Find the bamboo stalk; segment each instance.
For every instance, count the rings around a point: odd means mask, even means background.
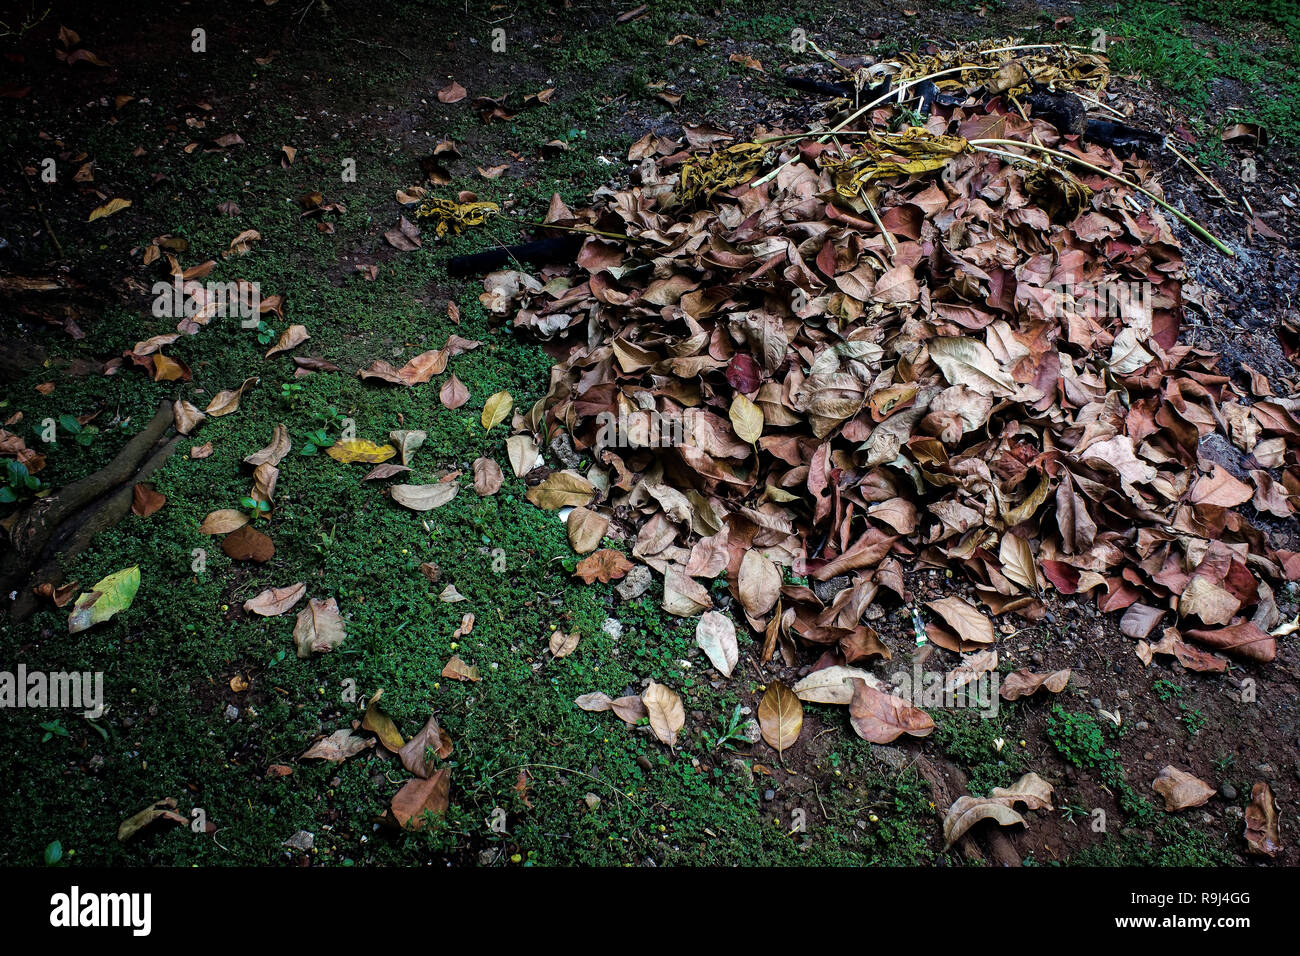
[[[902,83],[898,88],[887,93],[857,110],[838,124],[817,137],[819,142],[825,142],[836,133],[840,132],[852,122],[898,94],[928,80],[969,69],[994,70],[992,66],[961,66],[933,73]],[[775,178],[781,170],[797,161],[797,155],[783,163],[753,183],[754,188],[761,186]],[[814,135],[811,131],[807,135]]]
[[[1175,216],[1202,238],[1230,257],[1235,257],[1233,250],[1212,234],[1202,225],[1147,189],[1117,174],[1067,153],[1047,147],[1016,140],[989,138],[968,141],[977,150],[1023,161],[1030,158],[1013,153],[988,148],[989,144],[1006,145],[1035,150],[1054,156],[1107,177],[1140,192]]]

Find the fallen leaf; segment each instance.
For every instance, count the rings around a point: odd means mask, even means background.
[[[490,496],[496,494],[501,487],[504,480],[504,476],[500,467],[494,459],[483,457],[479,457],[473,462],[474,486],[476,492],[481,496]]]
[[[703,614],[697,624],[695,635],[696,644],[702,648],[716,670],[726,677],[730,677],[738,661],[739,652],[735,626],[731,619],[725,615],[715,611],[710,611]]]
[[[347,727],[336,731],[330,735],[317,741],[303,754],[301,759],[320,759],[335,763],[339,763],[373,746],[375,741],[361,737]]]
[[[367,440],[357,439],[340,439],[326,450],[330,457],[342,463],[377,463],[386,461],[397,454],[397,449],[390,444],[378,445]]]
[[[247,612],[267,617],[279,616],[286,612],[304,596],[307,589],[305,583],[300,582],[283,588],[271,588],[264,590],[254,597],[244,602],[243,608]]]
[[[1189,808],[1203,805],[1214,795],[1215,789],[1198,778],[1167,764],[1152,783],[1153,788],[1165,799],[1165,809],[1169,812],[1176,812]]]
[[[850,705],[850,721],[856,733],[864,739],[877,744],[887,744],[904,734],[920,737],[928,735],[933,732],[935,725],[933,719],[925,712],[898,696],[873,687],[864,680],[849,677],[854,690]]]
[[[757,715],[763,739],[781,755],[798,740],[803,725],[803,703],[790,688],[780,681],[770,681],[758,708]]]
[[[70,634],[78,633],[106,620],[130,607],[140,586],[141,578],[138,566],[132,566],[102,578],[88,591],[78,598],[68,619],[68,630]]]
[[[307,606],[299,612],[293,632],[293,638],[299,658],[308,658],[312,654],[332,651],[346,639],[346,626],[335,599],[331,597],[327,599],[310,599]]]
[[[679,733],[685,722],[685,710],[680,696],[674,691],[663,685],[652,681],[641,696],[652,730],[660,741],[670,747],[675,747]]]
[[[401,828],[419,831],[428,823],[429,815],[440,816],[445,814],[449,806],[450,770],[442,767],[426,779],[417,777],[405,783],[393,798],[391,804],[392,815]]]
[[[484,429],[489,431],[496,425],[504,421],[509,414],[513,406],[513,400],[509,392],[501,391],[490,396],[485,403],[481,416],[481,423]]]
[[[588,584],[598,581],[606,583],[623,578],[633,565],[622,552],[611,549],[602,549],[579,561],[574,574]]]
[[[571,546],[576,553],[584,554],[597,548],[608,529],[610,523],[608,518],[584,507],[576,507],[570,512],[566,521],[567,534]]]
[[[414,511],[428,511],[446,504],[455,498],[459,489],[458,483],[452,481],[421,485],[394,485],[388,491],[395,502]]]
[[[141,517],[147,517],[155,513],[162,508],[166,501],[166,497],[159,493],[150,486],[145,484],[138,483],[133,486],[133,495],[132,512]]]

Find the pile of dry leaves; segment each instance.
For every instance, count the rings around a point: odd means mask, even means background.
[[[1274,396],[1261,375],[1239,384],[1220,370],[1219,355],[1181,343],[1183,261],[1168,218],[1138,191],[1075,163],[1046,165],[1042,149],[1016,159],[1013,141],[1054,149],[1158,193],[1150,165],[1066,136],[1006,95],[935,105],[924,125],[887,132],[897,107],[884,105],[857,121],[862,130],[818,138],[760,131],[746,144],[717,129],[687,128],[684,143],[648,134],[629,153],[639,165],[628,188],[601,190],[590,207],[571,212],[556,199],[548,223],[593,232],[571,265],[487,275],[482,304],[561,356],[544,399],[514,417],[515,442],[545,448],[562,433],[594,465],[524,469],[535,505],[566,509],[576,548],[594,550],[611,521],[635,534],[631,556],[663,575],[665,610],[690,617],[714,607],[707,582],[722,574],[752,629],[766,634],[762,654],[840,667],[891,655],[863,614],[889,591],[905,601],[904,568],[942,568],[966,574],[983,609],[957,596],[932,604],[928,640],[955,653],[992,649],[992,614],[1042,618],[1044,589],[1093,597],[1104,612],[1123,612],[1122,627],[1144,654],[1169,653],[1198,669],[1223,669],[1215,651],[1264,663],[1274,658],[1278,613],[1271,585],[1300,578],[1300,553],[1275,549],[1253,518],[1291,518],[1300,494],[1300,400]],[[620,576],[628,563],[603,551],[583,563],[589,576]]]

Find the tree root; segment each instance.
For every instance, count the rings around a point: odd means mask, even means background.
[[[0,596],[13,622],[22,621],[36,609],[33,587],[47,582],[59,587],[63,580],[62,561],[85,550],[95,535],[115,525],[130,509],[134,484],[145,480],[164,463],[179,442],[180,435],[172,435],[173,417],[171,402],[162,402],[148,425],[131,439],[108,465],[48,497],[34,501],[23,510],[9,527],[6,552],[0,558]]]

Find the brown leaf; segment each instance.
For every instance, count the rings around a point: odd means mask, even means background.
[[[330,735],[317,741],[300,759],[321,759],[334,763],[339,763],[373,746],[375,741],[358,736],[351,729],[345,728],[336,731]]]
[[[278,616],[286,612],[304,596],[307,589],[305,583],[300,582],[283,588],[272,588],[264,590],[254,597],[244,602],[243,608],[247,612],[268,617]]]
[[[678,733],[685,724],[685,711],[680,696],[674,691],[661,684],[651,682],[641,696],[641,700],[645,707],[651,728],[659,740],[671,747],[675,747],[678,737]]]
[[[166,798],[152,804],[148,807],[124,821],[119,827],[117,834],[118,842],[126,842],[157,829],[161,824],[170,824],[187,825],[189,822],[187,818],[176,812],[177,802],[174,798]]]
[[[468,401],[470,394],[468,390],[455,374],[452,374],[442,386],[439,393],[440,402],[447,408],[453,410],[462,406]]]
[[[457,655],[453,655],[441,671],[441,676],[462,681],[477,682],[481,680],[480,669],[475,665],[468,665]]]
[[[573,508],[565,522],[569,541],[574,551],[580,555],[597,549],[609,526],[609,518],[585,508]]]
[[[207,535],[214,535],[227,534],[248,524],[250,519],[246,513],[233,509],[223,509],[210,513],[204,520],[199,529],[200,533]]]
[[[467,90],[457,82],[452,81],[449,85],[439,90],[436,94],[439,101],[445,104],[452,104],[460,101],[466,98],[467,94]]]
[[[374,734],[384,748],[394,753],[398,753],[405,747],[405,741],[392,720],[378,703],[384,691],[380,690],[369,700],[363,717],[362,728]]]
[[[850,704],[850,721],[856,733],[864,739],[877,744],[888,744],[905,733],[914,736],[923,737],[933,732],[935,724],[928,714],[898,696],[873,687],[863,680],[850,678],[854,691]]]
[[[993,643],[994,639],[992,622],[974,606],[960,597],[952,596],[935,601],[927,602],[927,606],[942,618],[948,628],[932,623],[928,625],[927,632],[931,640],[945,649],[967,652]]]
[[[310,599],[307,606],[299,612],[292,635],[299,658],[308,658],[313,653],[330,652],[346,639],[346,626],[335,599],[331,597],[327,599]]]
[[[553,656],[557,659],[567,657],[577,648],[580,638],[579,632],[575,630],[567,634],[558,630],[553,632],[549,640],[549,648]]]
[[[622,552],[611,549],[603,549],[592,554],[578,563],[574,574],[588,584],[598,581],[606,583],[623,578],[633,565]]]
[[[1054,694],[1062,692],[1067,685],[1072,672],[1069,668],[1042,674],[1035,674],[1027,669],[1020,669],[1008,675],[1001,680],[1000,693],[1003,699],[1014,700],[1037,693],[1041,689],[1045,689]]]
[[[226,555],[234,560],[264,563],[274,556],[275,548],[271,538],[246,523],[228,534],[222,541],[222,548]]]
[[[781,589],[781,573],[774,563],[757,550],[747,550],[742,560],[738,574],[737,585],[740,601],[751,618],[761,618],[775,605]]]
[[[1170,765],[1162,769],[1152,785],[1155,790],[1162,795],[1165,801],[1165,809],[1170,812],[1176,812],[1205,804],[1215,793],[1214,788],[1192,775]]]
[[[771,681],[760,702],[757,715],[763,739],[781,755],[798,740],[803,724],[803,706],[798,696],[780,681]]]
[[[1245,836],[1248,846],[1248,853],[1276,858],[1282,849],[1279,833],[1277,804],[1268,784],[1262,781],[1254,784],[1251,793],[1251,800],[1245,811]]]
[[[459,486],[455,481],[421,485],[394,485],[389,490],[389,494],[396,503],[415,511],[428,511],[445,505],[456,497]]]
[[[503,472],[497,462],[493,459],[485,457],[480,457],[473,462],[474,486],[476,492],[481,496],[490,496],[496,494],[501,487],[504,480]]]
[[[162,508],[166,501],[166,497],[155,490],[150,485],[138,483],[133,486],[133,495],[132,512],[141,517],[147,517],[155,513]]]
[[[442,730],[435,716],[430,715],[426,725],[401,748],[399,755],[404,767],[410,772],[423,779],[429,779],[435,772],[434,758],[446,760],[454,750],[451,738]]]
[[[442,767],[426,779],[418,777],[407,782],[392,799],[391,812],[398,825],[406,829],[421,831],[427,823],[429,814],[440,816],[445,814],[449,806],[450,770]]]

